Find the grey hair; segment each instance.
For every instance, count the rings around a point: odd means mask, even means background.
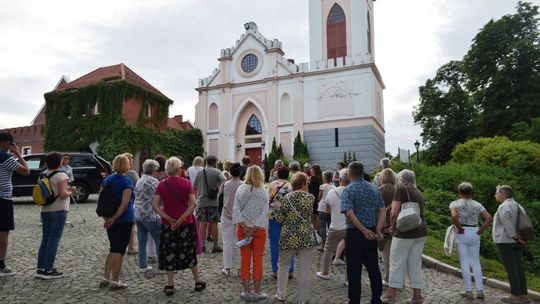
[[[280,167],[284,165],[282,160],[279,159],[275,161],[274,165],[280,166]]]
[[[512,198],[513,196],[513,192],[512,188],[508,185],[500,185],[496,187],[496,190],[501,193],[505,195],[509,198]]]
[[[398,181],[398,185],[400,185],[416,187],[416,179],[415,174],[413,171],[406,169],[403,170],[399,172],[397,177],[399,182]]]
[[[292,161],[289,165],[289,169],[293,171],[299,171],[300,169],[300,165],[298,161]]]
[[[159,163],[156,161],[152,159],[147,159],[143,164],[143,173],[149,175],[155,170],[158,170],[160,167]]]
[[[340,182],[342,182],[347,185],[350,183],[349,172],[349,170],[345,168],[345,169],[340,170],[339,175]]]
[[[473,193],[473,187],[471,183],[467,182],[463,182],[459,184],[458,189],[458,193],[465,195],[472,195]]]
[[[391,162],[389,158],[384,158],[380,160],[380,164],[381,168],[390,168],[391,166]]]

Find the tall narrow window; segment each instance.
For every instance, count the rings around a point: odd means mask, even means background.
[[[257,135],[262,134],[262,128],[259,119],[254,115],[253,114],[250,118],[246,127],[246,131],[245,135]]]
[[[335,147],[339,147],[339,137],[338,128],[335,128]]]
[[[219,128],[219,116],[217,104],[213,103],[212,104],[209,108],[209,120],[208,125],[210,130],[214,130]]]
[[[372,48],[371,25],[370,16],[368,12],[367,17],[367,39],[368,53],[372,54]]]
[[[327,58],[329,59],[343,57],[347,56],[347,49],[346,26],[346,21],[345,14],[342,8],[337,4],[338,3],[334,4],[329,13],[327,20]]]

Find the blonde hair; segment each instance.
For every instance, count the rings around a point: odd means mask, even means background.
[[[386,183],[394,185],[396,184],[396,176],[393,170],[389,168],[388,168],[381,170],[380,180],[380,184],[386,184]]]
[[[113,161],[113,170],[118,173],[122,174],[126,172],[130,169],[130,162],[127,156],[123,154],[120,154],[115,157]]]
[[[198,156],[193,159],[192,166],[199,167],[203,167],[204,165],[204,159],[200,156]]]
[[[231,166],[232,166],[232,162],[229,160],[225,160],[223,164],[223,168],[225,171],[229,171]]]
[[[165,170],[167,175],[170,176],[176,176],[179,174],[179,170],[182,166],[183,164],[181,160],[179,158],[175,157],[171,157],[166,161],[165,166]]]
[[[261,168],[257,166],[250,166],[252,167],[248,167],[246,174],[245,180],[245,184],[251,185],[259,188],[264,186],[264,175]]]
[[[306,184],[308,180],[308,176],[304,173],[302,172],[298,172],[293,175],[291,179],[291,183],[293,190],[295,190],[302,189],[305,184]]]

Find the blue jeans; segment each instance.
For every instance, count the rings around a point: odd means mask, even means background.
[[[136,221],[137,228],[138,248],[138,259],[140,268],[147,268],[147,256],[146,247],[148,239],[148,232],[154,240],[156,247],[156,256],[159,257],[160,235],[161,228],[160,221],[156,219],[156,221]]]
[[[46,212],[41,212],[42,228],[42,239],[38,254],[38,261],[37,268],[47,271],[52,271],[54,264],[59,243],[63,233],[64,227],[67,217],[67,211],[63,210],[64,211]]]
[[[382,294],[382,279],[378,263],[377,240],[367,240],[360,231],[354,228],[349,228],[345,237],[346,247],[347,271],[349,304],[359,304],[361,296],[361,279],[363,265],[366,269],[370,280],[371,294],[371,304],[378,304],[382,303],[380,298]],[[374,228],[366,228],[374,231]]]
[[[270,245],[271,266],[273,274],[278,272],[278,268],[279,250],[280,252],[279,244],[281,229],[281,225],[277,221],[272,219],[273,220],[269,220],[269,224],[268,233]],[[289,272],[294,272],[294,258],[291,258],[291,263],[290,267]]]

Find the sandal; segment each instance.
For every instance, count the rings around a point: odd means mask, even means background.
[[[99,287],[102,288],[108,286],[110,282],[109,279],[108,279],[104,277],[102,277],[99,283]]]
[[[393,297],[382,296],[381,299],[382,303],[385,304],[390,304],[395,303],[396,299],[395,301],[395,296]]]
[[[164,292],[166,296],[172,296],[174,293],[174,286],[172,285],[166,285],[164,288]]]
[[[119,281],[113,281],[111,280],[109,284],[110,289],[113,290],[124,289],[128,287],[127,284],[124,283]]]
[[[206,287],[206,282],[202,282],[202,281],[200,282],[196,282],[195,285],[194,291],[200,292],[201,291],[205,289]]]

